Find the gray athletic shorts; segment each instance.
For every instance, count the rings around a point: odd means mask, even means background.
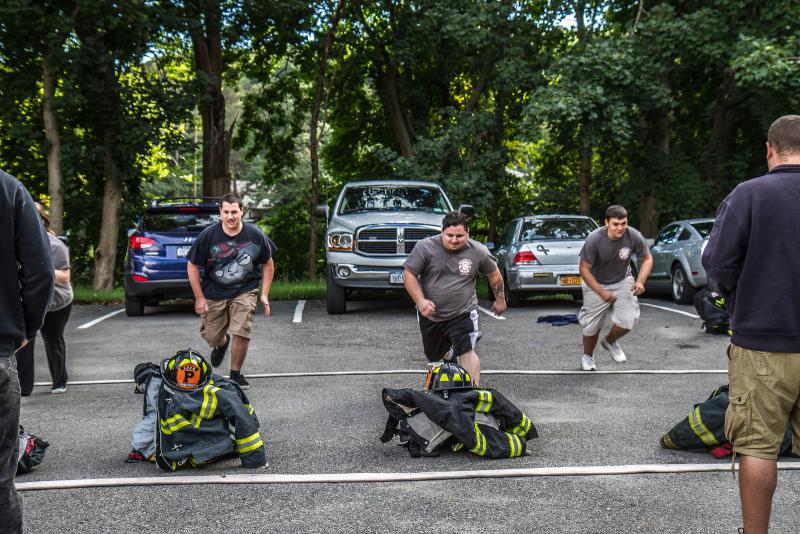
[[[615,294],[617,298],[611,303],[605,301],[596,293],[584,283],[582,283],[583,297],[583,305],[579,313],[578,318],[584,336],[593,336],[601,330],[605,322],[606,316],[610,315],[612,323],[627,330],[632,330],[638,319],[640,313],[638,299],[631,291],[634,281],[631,275],[621,281],[613,284],[603,284],[604,289]]]

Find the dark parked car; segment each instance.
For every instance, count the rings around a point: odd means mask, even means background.
[[[701,262],[702,253],[707,243],[714,222],[714,218],[701,218],[675,221],[667,225],[656,237],[650,249],[653,259],[653,269],[645,285],[648,291],[669,291],[674,302],[684,304],[690,303],[696,291],[707,285],[706,273]],[[635,258],[632,265],[634,270],[639,269]]]
[[[125,309],[128,316],[138,316],[143,314],[145,305],[156,306],[161,299],[192,297],[187,271],[187,254],[198,234],[206,227],[220,220],[219,209],[216,199],[204,199],[200,201],[189,199],[170,199],[154,202],[143,213],[137,227],[129,232],[128,249],[124,266]]]
[[[599,226],[591,217],[576,215],[532,215],[515,219],[506,227],[493,251],[498,260],[498,266],[503,276],[508,306],[518,306],[526,295],[545,292],[552,293],[570,293],[577,298],[581,298],[581,278],[579,272],[579,253],[587,236]]]

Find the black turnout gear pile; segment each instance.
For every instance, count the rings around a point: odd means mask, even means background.
[[[726,299],[706,286],[704,289],[695,294],[693,301],[695,309],[703,322],[702,326],[707,333],[727,335],[732,335],[730,327],[730,321]]]
[[[724,428],[725,416],[729,403],[728,384],[715,388],[704,402],[694,405],[688,416],[679,422],[660,439],[661,447],[679,450],[706,450],[716,458],[722,458],[730,455],[732,451],[732,446],[725,435]],[[791,452],[793,437],[791,423],[788,423],[779,454],[784,455]]]
[[[205,385],[193,390],[177,389],[170,386],[168,381],[163,379],[161,367],[150,363],[137,365],[134,374],[137,392],[144,394],[143,417],[134,429],[132,445],[135,452],[139,452],[144,459],[152,459],[164,470],[174,470],[187,465],[196,466],[234,455],[239,457],[243,467],[254,468],[267,465],[265,447],[259,432],[259,421],[247,397],[235,382],[220,375],[211,374]]]
[[[407,441],[409,453],[412,457],[427,456],[436,456],[441,448],[447,446],[454,452],[463,449],[486,458],[513,458],[525,454],[527,442],[539,435],[531,420],[499,392],[491,388],[479,389],[448,389],[446,399],[440,391],[427,392],[409,389],[383,389],[382,398],[389,415],[381,441],[388,442],[398,434],[402,443]]]

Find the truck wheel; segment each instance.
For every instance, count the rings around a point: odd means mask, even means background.
[[[326,306],[328,314],[342,314],[346,312],[346,290],[335,282],[330,274],[327,275],[327,293]]]
[[[686,304],[691,303],[696,289],[691,286],[688,278],[682,266],[677,264],[672,268],[671,285],[672,300],[679,304]]]
[[[125,307],[126,315],[130,317],[136,316],[140,316],[144,314],[145,301],[141,298],[128,296],[126,294],[125,301]]]

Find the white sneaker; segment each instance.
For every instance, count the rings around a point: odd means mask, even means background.
[[[605,349],[609,351],[612,357],[616,362],[621,363],[626,362],[627,359],[625,354],[618,342],[608,343],[605,337],[603,337],[600,342],[601,346]]]
[[[597,371],[594,361],[593,356],[591,356],[584,354],[581,359],[581,364],[582,370],[587,371]]]

